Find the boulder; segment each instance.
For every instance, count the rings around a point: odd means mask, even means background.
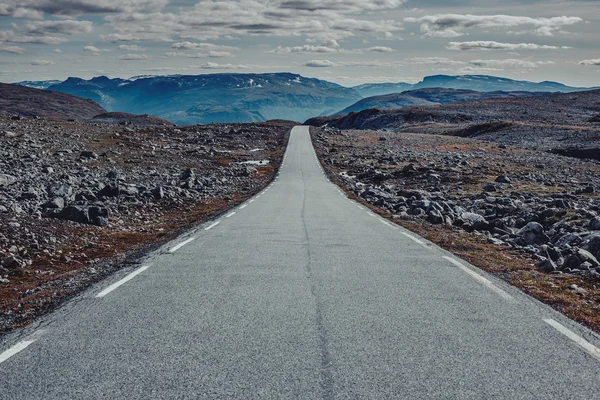
[[[524,240],[524,242],[530,245],[533,244],[543,244],[549,242],[550,238],[544,233],[544,229],[542,225],[536,222],[530,222],[516,233]]]
[[[13,176],[6,174],[0,174],[0,187],[7,186],[11,185],[17,182],[17,178]]]

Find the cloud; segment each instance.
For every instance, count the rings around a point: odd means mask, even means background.
[[[186,50],[197,49],[207,51],[234,51],[239,50],[239,48],[230,46],[218,45],[211,43],[201,42],[203,43],[197,43],[187,41],[183,42],[172,43],[171,47],[178,50]]]
[[[339,52],[337,48],[320,45],[314,46],[316,45],[310,45],[306,45],[289,47],[283,47],[279,46],[275,49],[270,51],[270,53],[296,53],[300,54],[301,53],[306,54],[329,53],[334,53]]]
[[[63,43],[68,40],[61,37],[58,37],[46,35],[17,35],[14,31],[10,30],[6,30],[4,31],[0,31],[0,44],[6,43],[19,44],[23,44],[27,43],[34,44],[47,44],[54,45]]]
[[[468,63],[477,67],[502,69],[506,68],[523,69],[532,69],[536,68],[541,65],[552,64],[554,63],[551,61],[531,61],[516,59],[505,59],[501,60],[473,60]]]
[[[0,51],[7,52],[15,54],[22,54],[26,52],[27,51],[23,48],[16,46],[7,46],[0,43]]]
[[[466,63],[462,61],[453,60],[448,58],[442,57],[414,57],[407,60],[411,64],[434,65],[462,65]]]
[[[90,52],[96,54],[102,52],[107,52],[111,51],[107,49],[102,49],[94,46],[92,45],[88,45],[83,47],[83,51],[88,52]]]
[[[337,65],[335,63],[328,60],[312,60],[302,64],[307,67],[320,68],[322,68],[333,67]]]
[[[446,37],[446,38],[463,36],[466,30],[470,30],[475,28],[484,29],[526,27],[525,31],[511,33],[521,33],[528,32],[540,36],[552,36],[556,31],[560,30],[565,26],[571,25],[583,22],[582,18],[565,16],[546,18],[535,18],[520,16],[499,15],[443,14],[429,15],[417,18],[410,17],[404,19],[405,22],[412,23],[421,23],[420,29],[424,33],[423,37]]]
[[[234,69],[244,69],[251,68],[251,66],[245,65],[224,64],[220,64],[212,62],[208,62],[203,64],[195,66],[189,66],[195,68],[214,70],[212,69],[227,69],[225,70]]]
[[[571,47],[564,46],[542,45],[531,43],[504,43],[493,41],[471,41],[467,42],[449,42],[445,49],[465,51],[472,50],[505,50],[509,51],[526,50],[545,50],[568,49]]]
[[[234,57],[234,54],[230,52],[218,51],[209,51],[208,56],[212,58],[221,58]]]
[[[371,16],[365,17],[365,11],[397,8],[404,1],[400,0],[359,0],[342,1],[338,0],[316,1],[249,0],[239,1],[200,1],[200,2],[191,8],[186,8],[174,13],[167,12],[137,13],[133,12],[109,15],[105,19],[115,32],[102,36],[107,40],[115,42],[122,41],[160,41],[179,40],[179,43],[203,41],[226,37],[255,36],[288,37],[302,37],[324,41],[346,38],[362,34],[383,34],[403,29],[401,23],[393,19],[377,20]]]
[[[90,21],[62,20],[64,21],[42,21],[28,22],[20,29],[25,33],[31,35],[40,35],[55,34],[70,35],[88,33],[92,31],[92,22]]]
[[[117,57],[118,60],[132,61],[139,60],[147,60],[148,58],[148,56],[144,54],[137,54],[130,53],[120,56]]]
[[[145,51],[146,49],[146,48],[136,45],[119,45],[118,48],[120,50],[134,52],[138,52]]]
[[[387,52],[394,52],[395,50],[389,47],[381,46],[376,46],[368,48],[369,51],[374,52],[382,52],[380,53]]]
[[[59,16],[72,16],[84,14],[101,14],[125,12],[144,12],[157,11],[163,8],[168,2],[168,0],[4,0],[0,5],[0,16],[7,16],[15,18],[36,18],[41,19],[44,13]]]
[[[53,61],[47,60],[43,60],[38,59],[31,61],[30,64],[36,66],[44,66],[53,65],[54,63]]]
[[[588,60],[583,60],[579,62],[579,65],[590,66],[600,66],[600,59],[586,59]]]

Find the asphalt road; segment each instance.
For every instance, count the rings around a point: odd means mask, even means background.
[[[5,337],[0,347],[0,398],[5,399],[391,399],[600,399],[600,342],[595,334],[418,237],[380,218],[346,197],[326,179],[316,159],[306,126],[294,128],[280,176],[268,190],[216,221],[209,222],[141,261],[140,265],[103,282],[33,326]]]

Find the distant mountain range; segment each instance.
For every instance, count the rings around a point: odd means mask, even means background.
[[[480,100],[489,98],[510,97],[518,97],[537,96],[547,94],[546,92],[526,92],[522,91],[514,92],[497,91],[491,92],[483,92],[461,89],[437,88],[425,88],[396,93],[382,95],[365,98],[337,113],[334,115],[341,115],[373,108],[384,109],[391,109],[400,108],[417,105],[431,105]]]
[[[359,110],[372,107],[388,108],[403,107],[408,105],[441,104],[453,101],[464,101],[492,97],[503,94],[480,95],[473,92],[521,92],[505,95],[512,96],[528,95],[522,92],[572,92],[589,89],[572,87],[554,82],[543,82],[537,83],[483,75],[471,75],[455,76],[439,75],[426,77],[417,84],[401,83],[388,83],[366,84],[348,88],[330,82],[289,73],[271,73],[267,74],[214,74],[198,75],[142,76],[129,79],[98,77],[87,80],[79,78],[69,78],[63,82],[51,81],[32,81],[18,82],[22,85],[58,91],[93,100],[109,111],[154,115],[178,124],[222,122],[254,122],[272,119],[284,119],[302,121],[312,117]],[[443,91],[417,92],[413,91],[428,88],[456,89],[472,91],[463,93]],[[363,98],[402,92],[402,95],[366,100],[362,104],[354,105]]]
[[[117,111],[135,114],[148,114],[157,116],[178,124],[208,123],[217,122],[255,122],[273,119],[284,119],[301,121],[316,115],[330,114],[359,100],[362,96],[353,89],[344,87],[333,83],[289,73],[274,73],[270,74],[213,74],[190,76],[181,75],[171,76],[142,77],[130,79],[111,79],[103,76],[90,79],[70,78],[61,83],[49,86],[48,89],[67,93],[95,101],[109,111]]]

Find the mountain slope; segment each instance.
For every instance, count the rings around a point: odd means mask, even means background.
[[[269,74],[213,74],[189,76],[182,75],[170,76],[142,77],[129,80],[98,77],[88,80],[77,78],[70,78],[60,84],[51,86],[49,89],[72,94],[96,101],[110,111],[118,111],[136,114],[152,114],[179,124],[222,122],[253,122],[274,119],[304,120],[315,115],[330,114],[359,100],[361,96],[355,90],[322,80],[307,78],[292,73],[271,73]]]
[[[410,89],[413,87],[413,84],[405,83],[402,82],[398,83],[369,83],[356,86],[353,87],[361,96],[365,97],[369,97],[382,95],[394,93],[400,93]]]
[[[439,88],[427,88],[423,89],[412,90],[401,93],[390,94],[365,98],[334,115],[341,115],[360,111],[371,108],[387,109],[400,108],[415,105],[427,105],[444,104],[463,101],[471,101],[489,98],[508,97],[523,97],[544,94],[540,92],[506,92],[502,91],[490,92],[481,92],[470,90]]]
[[[106,111],[96,103],[90,100],[63,93],[10,84],[0,83],[0,114],[24,116],[30,117],[34,116],[55,118],[62,119],[87,119]]]
[[[571,92],[576,91],[589,90],[589,88],[580,88],[567,86],[560,83],[547,81],[538,83],[527,81],[519,81],[506,78],[484,75],[462,75],[458,76],[438,75],[425,77],[420,83],[414,84],[413,89],[417,89],[437,87],[442,88],[465,89],[485,92],[496,91],[518,91],[541,92]]]
[[[369,109],[341,116],[315,118],[308,120],[305,124],[319,126],[326,125],[342,129],[362,129],[385,130],[412,133],[425,133],[473,137],[521,147],[549,150],[563,154],[592,154],[593,158],[600,159],[600,125],[597,121],[597,116],[600,112],[600,89],[573,93],[561,93],[547,94],[529,97],[496,98],[429,106],[413,106],[391,110]]]

